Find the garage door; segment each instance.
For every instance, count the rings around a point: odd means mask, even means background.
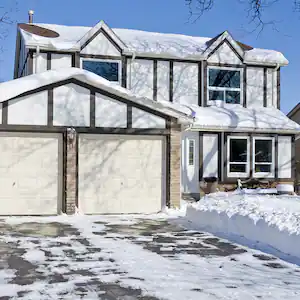
[[[0,196],[0,215],[33,215],[56,214],[60,211],[61,195],[62,188],[61,183],[61,169],[62,150],[58,147],[62,147],[61,136],[57,134],[23,133],[0,133],[0,185],[1,189]]]
[[[161,211],[165,180],[163,163],[164,159],[165,145],[163,137],[159,137],[115,135],[79,135],[79,167],[78,171],[79,177],[79,210],[87,214],[116,213],[151,213]]]

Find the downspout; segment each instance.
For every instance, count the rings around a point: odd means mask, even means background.
[[[131,89],[132,82],[131,78],[132,80],[132,64],[134,61],[136,57],[136,53],[134,51],[132,54],[132,57],[130,61],[130,72],[129,83],[129,87],[126,88]],[[127,75],[128,77],[128,74]]]
[[[40,47],[38,44],[36,47],[35,63],[35,74],[39,73],[38,72],[38,60],[40,53]]]

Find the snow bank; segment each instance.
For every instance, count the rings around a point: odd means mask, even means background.
[[[213,233],[228,237],[232,237],[235,239],[244,238],[255,243],[259,243],[275,250],[294,257],[300,260],[300,197],[292,196],[282,196],[258,195],[235,193],[217,193],[206,196],[200,201],[187,207],[186,218],[198,229],[203,229]]]

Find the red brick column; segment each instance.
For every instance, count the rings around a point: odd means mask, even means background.
[[[180,206],[181,193],[180,184],[180,179],[181,151],[181,130],[180,125],[176,124],[172,124],[171,128],[170,143],[170,207],[175,207],[179,208]]]
[[[66,194],[65,192],[66,200],[66,214],[74,214],[76,210],[77,196],[77,148],[78,150],[77,143],[77,135],[75,129],[68,129],[66,140]]]

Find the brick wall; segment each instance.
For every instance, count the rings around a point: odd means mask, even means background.
[[[66,156],[66,213],[69,214],[74,214],[76,210],[77,185],[77,139],[76,134],[73,140],[68,133],[67,135]]]
[[[181,160],[180,162],[181,156],[181,132],[180,125],[176,124],[173,123],[171,127],[170,144],[170,207],[180,207],[181,192],[180,189],[180,168]]]

